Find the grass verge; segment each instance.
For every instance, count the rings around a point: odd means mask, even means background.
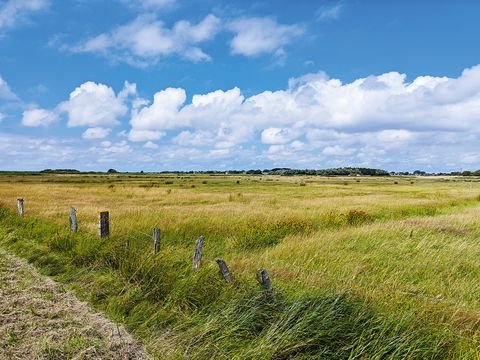
[[[436,328],[423,323],[412,314],[405,313],[401,316],[378,311],[361,299],[350,294],[327,289],[287,291],[277,288],[273,291],[266,291],[258,287],[253,278],[242,275],[235,276],[233,285],[224,283],[214,263],[206,260],[198,272],[191,271],[190,252],[166,247],[158,256],[153,256],[150,250],[122,237],[101,240],[86,232],[72,234],[56,225],[43,220],[20,218],[4,208],[0,208],[0,244],[31,262],[44,273],[74,289],[80,298],[87,300],[97,309],[123,324],[143,340],[150,352],[159,359],[357,359],[473,359],[478,357],[479,352],[472,340],[461,337],[447,328]]]

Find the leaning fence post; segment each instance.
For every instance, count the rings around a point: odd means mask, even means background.
[[[100,211],[99,231],[99,235],[101,238],[110,236],[109,235],[109,212],[107,211],[102,211],[101,213]]]
[[[71,232],[77,232],[78,226],[77,221],[76,210],[74,207],[70,207],[70,213],[69,220],[70,228]]]
[[[216,259],[215,261],[216,261],[219,267],[221,273],[223,277],[227,283],[231,283],[232,281],[231,273],[230,272],[224,260],[220,259]]]
[[[272,285],[266,269],[262,268],[261,268],[259,269],[258,269],[256,274],[258,282],[262,285],[265,289],[270,290],[272,289]]]
[[[158,228],[154,228],[153,231],[153,240],[154,254],[158,253],[160,250],[160,235],[161,237],[160,229]]]
[[[202,255],[202,251],[204,242],[204,236],[200,236],[196,241],[195,245],[195,249],[193,259],[193,268],[194,270],[198,270],[199,269]]]
[[[18,198],[17,201],[17,207],[19,216],[23,216],[24,214],[24,202],[23,198]]]

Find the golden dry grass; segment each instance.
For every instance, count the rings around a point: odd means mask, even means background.
[[[41,218],[67,227],[69,206],[76,206],[82,230],[95,234],[99,210],[110,210],[113,235],[135,242],[149,250],[151,229],[156,225],[162,229],[162,247],[189,256],[197,235],[206,236],[205,257],[207,261],[219,257],[224,258],[235,275],[249,277],[262,265],[269,270],[273,283],[291,294],[307,293],[326,288],[349,293],[364,300],[379,312],[412,315],[431,326],[444,327],[476,341],[480,340],[480,241],[480,181],[467,178],[359,178],[208,176],[58,176],[50,175],[34,177],[0,177],[0,202],[13,210],[18,196],[25,198],[26,217]]]

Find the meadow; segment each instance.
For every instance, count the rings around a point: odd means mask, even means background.
[[[116,174],[104,175],[0,175],[0,246],[30,261],[44,273],[65,284],[79,296],[114,320],[122,323],[143,342],[155,358],[166,359],[480,359],[480,179],[472,177],[359,177],[187,175]],[[111,237],[104,239],[97,237],[98,211],[110,211]],[[195,240],[201,235],[206,236],[200,271],[191,270]],[[260,266],[268,270],[274,290],[265,290],[256,282],[255,273]],[[225,259],[233,277],[233,283],[227,284],[219,274],[215,258]],[[69,206],[77,208],[79,232],[71,233],[68,228]],[[153,255],[152,227],[161,228],[161,251]],[[25,199],[25,217],[16,215],[16,200],[19,196]]]

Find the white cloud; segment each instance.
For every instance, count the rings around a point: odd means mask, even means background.
[[[151,141],[146,142],[143,146],[144,148],[149,149],[157,149],[159,146]]]
[[[67,163],[71,165],[75,158],[76,152],[67,141],[49,138],[45,139],[39,138],[35,138],[10,134],[0,133],[0,168],[5,169],[19,170],[32,169],[39,170],[51,167],[50,165],[55,164],[55,167],[67,167]]]
[[[87,139],[102,139],[106,137],[110,134],[111,130],[112,129],[99,127],[95,127],[93,128],[89,128],[82,134],[82,138]]]
[[[107,145],[103,147],[104,151],[108,153],[123,154],[130,153],[132,150],[129,144],[125,141],[122,141],[117,143],[111,144],[105,144],[103,145]]]
[[[294,129],[288,128],[275,128],[271,127],[262,131],[261,135],[261,139],[264,144],[284,144],[288,143],[297,138],[301,135],[301,132]]]
[[[27,21],[30,14],[44,10],[48,8],[50,4],[50,0],[8,0],[0,3],[0,34],[2,30],[13,28],[20,23]]]
[[[132,129],[129,133],[127,138],[131,141],[137,142],[152,141],[156,141],[162,138],[165,134],[166,133],[162,131],[148,130],[142,130]]]
[[[267,91],[245,98],[238,88],[194,95],[190,103],[186,103],[187,95],[183,89],[168,89],[157,92],[151,104],[145,101],[133,111],[129,139],[136,141],[154,141],[170,133],[172,143],[181,147],[195,147],[209,149],[209,156],[227,157],[240,151],[243,144],[255,144],[260,141],[270,146],[264,155],[257,151],[257,155],[281,163],[281,158],[301,164],[316,162],[337,165],[348,161],[364,165],[377,163],[390,164],[402,156],[412,160],[413,149],[429,146],[437,151],[440,146],[451,147],[458,141],[478,142],[480,134],[480,65],[466,70],[457,78],[421,76],[408,83],[404,74],[393,72],[361,78],[346,84],[323,73],[309,74],[289,81],[289,86],[285,90]],[[298,140],[305,135],[305,141]]]
[[[24,111],[21,123],[25,126],[32,127],[45,126],[45,127],[50,125],[58,120],[58,113],[44,109],[37,108]]]
[[[471,153],[467,153],[462,155],[460,159],[460,162],[463,164],[470,164],[479,163],[480,161],[480,153],[478,152],[473,152]]]
[[[119,124],[119,118],[127,113],[128,109],[124,102],[124,97],[116,96],[112,88],[105,85],[89,81],[76,88],[70,95],[69,100],[59,105],[59,110],[68,113],[68,120],[67,125],[70,127],[82,126],[101,127],[111,127]]]
[[[335,145],[331,146],[326,146],[322,152],[323,155],[330,156],[347,156],[351,155],[355,153],[355,149],[351,149],[345,148],[339,145]]]
[[[243,125],[245,118],[249,116],[248,110],[245,114],[243,108],[244,98],[239,89],[234,88],[227,91],[219,90],[202,95],[193,95],[191,104],[185,105],[186,94],[183,89],[168,88],[155,94],[152,104],[134,111],[131,120],[132,129],[129,138],[134,141],[157,140],[154,136],[158,137],[164,135],[163,131],[190,127],[195,128],[194,132],[185,132],[177,136],[174,141],[180,143],[193,143],[201,141],[220,143],[225,147],[229,144],[234,144],[247,141],[251,134],[251,129]],[[155,132],[150,135],[147,130]]]
[[[278,56],[284,56],[285,52],[284,47],[292,42],[296,38],[302,35],[305,31],[304,27],[298,24],[290,25],[285,25],[277,23],[277,21],[271,18],[262,18],[255,17],[251,18],[243,18],[232,21],[228,25],[229,30],[235,33],[234,38],[230,41],[231,53],[242,55],[249,57],[265,54],[275,54]]]
[[[149,106],[145,106],[138,111],[134,111],[131,120],[132,130],[130,134],[130,140],[136,141],[153,140],[157,140],[164,134],[158,130],[172,129],[183,125],[182,120],[178,115],[178,110],[184,103],[186,99],[186,92],[182,89],[168,88],[159,92],[154,95],[153,103]],[[144,131],[149,129],[150,132]]]
[[[127,81],[125,81],[124,84],[124,88],[119,92],[118,97],[121,99],[126,99],[131,96],[136,96],[137,94],[137,88],[135,83],[131,83]],[[136,101],[139,98],[135,98]]]
[[[136,66],[147,66],[155,63],[161,58],[173,55],[178,55],[193,62],[210,60],[210,56],[201,49],[199,45],[214,38],[220,29],[220,19],[211,14],[195,25],[185,20],[177,21],[171,29],[166,27],[164,23],[151,14],[145,14],[139,16],[131,22],[121,26],[108,33],[103,33],[88,40],[81,44],[70,48],[70,51],[100,54],[114,60],[120,60]]]
[[[121,154],[128,154],[128,161],[161,162],[175,168],[182,161],[187,164],[195,157],[195,164],[212,167],[242,164],[246,167],[263,166],[278,166],[323,167],[354,165],[403,169],[431,165],[438,168],[464,163],[473,167],[480,166],[480,159],[477,155],[480,144],[480,65],[466,70],[457,78],[422,76],[407,82],[406,75],[396,72],[369,76],[346,83],[328,77],[325,73],[310,74],[291,80],[284,90],[266,91],[246,98],[238,88],[193,95],[190,102],[184,88],[168,88],[157,92],[150,101],[138,98],[136,87],[128,83],[117,95],[109,86],[87,82],[72,92],[70,99],[53,110],[31,109],[25,111],[24,121],[33,125],[43,125],[52,121],[48,116],[64,111],[68,114],[70,125],[89,127],[83,137],[95,137],[97,133],[108,132],[127,112],[128,104],[131,108],[130,129],[122,134],[130,141],[144,143],[130,146],[126,139],[96,147],[102,151],[102,162],[118,161]],[[161,159],[147,156],[155,148],[156,155],[165,157]]]
[[[188,131],[182,131],[176,136],[172,139],[172,143],[184,146],[204,146],[212,144],[215,142],[215,135],[208,131],[198,131],[194,132]]]
[[[6,81],[0,76],[0,99],[5,100],[16,100],[17,98],[16,94],[12,91]]]
[[[317,12],[317,19],[320,21],[324,21],[335,20],[339,18],[344,7],[343,3],[338,3],[321,7]]]

